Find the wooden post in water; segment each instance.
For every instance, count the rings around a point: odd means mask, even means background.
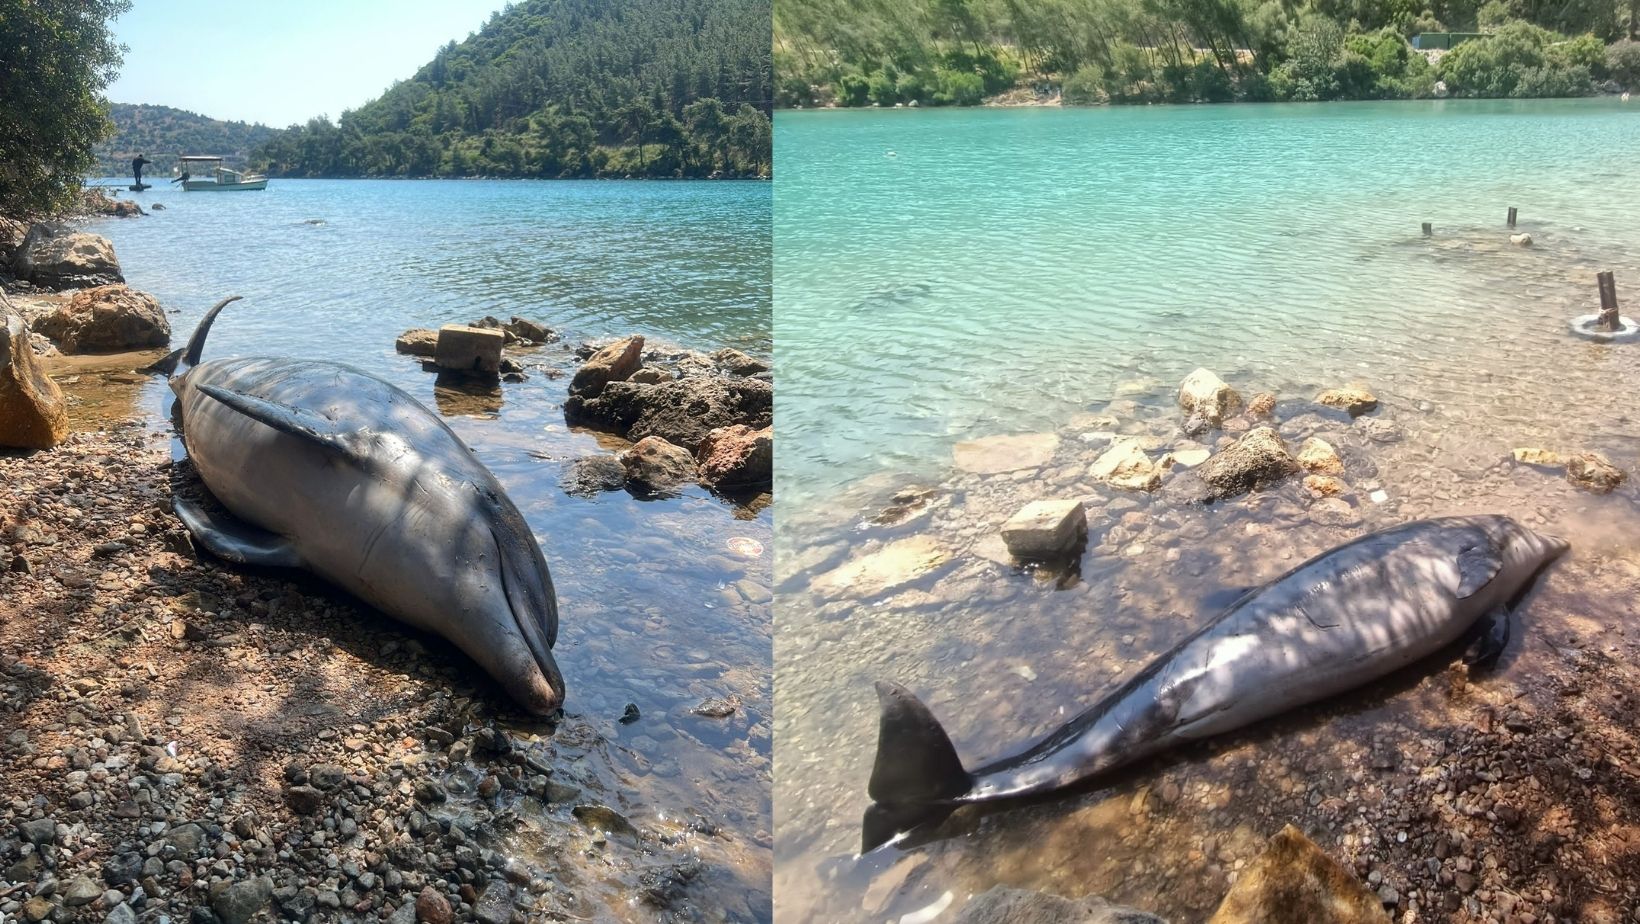
[[[1428,222],[1422,222],[1422,235],[1425,237],[1431,237],[1433,232],[1432,223]]]
[[[1606,331],[1616,331],[1620,329],[1619,312],[1613,271],[1597,272],[1597,282],[1599,289],[1601,304],[1601,311],[1595,328]]]
[[[1509,229],[1515,229],[1517,220],[1517,207],[1509,207],[1508,212],[1507,224]]]

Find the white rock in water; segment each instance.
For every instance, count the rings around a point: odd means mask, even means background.
[[[1533,244],[1533,240],[1530,234],[1527,233],[1511,234],[1510,239],[1511,244],[1522,247],[1531,247]]]
[[[1369,499],[1373,502],[1379,504],[1385,503],[1388,499],[1388,495],[1386,491],[1380,489],[1374,491],[1369,494]]]

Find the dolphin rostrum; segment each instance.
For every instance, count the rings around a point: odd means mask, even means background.
[[[1494,661],[1508,640],[1508,605],[1524,593],[1536,573],[1569,547],[1563,540],[1539,534],[1501,515],[1420,520],[1364,536],[1316,557],[1246,595],[1091,708],[1025,750],[970,771],[964,768],[949,738],[927,707],[900,685],[877,683],[881,710],[878,749],[868,791],[873,803],[864,814],[863,849],[869,851],[919,826],[936,824],[961,805],[1015,798],[1057,790],[1185,743],[1216,735],[1368,683],[1438,651],[1477,627],[1481,630],[1468,656],[1473,661]]]
[[[451,640],[496,679],[518,703],[535,714],[548,715],[562,706],[564,681],[551,652],[557,633],[557,603],[549,570],[532,532],[497,480],[442,421],[404,391],[360,370],[332,362],[266,358],[231,358],[199,363],[211,324],[230,298],[211,308],[185,347],[158,363],[177,398],[184,444],[205,485],[231,517],[179,496],[173,506],[197,542],[229,562],[312,570],[390,615]]]

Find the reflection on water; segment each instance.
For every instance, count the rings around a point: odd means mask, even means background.
[[[1474,846],[1476,869],[1500,883],[1465,894],[1450,883],[1417,892],[1449,792],[1433,788],[1482,734],[1476,715],[1515,707],[1564,712],[1588,651],[1635,652],[1621,635],[1640,565],[1635,484],[1598,497],[1509,457],[1514,446],[1600,451],[1634,474],[1640,441],[1621,396],[1640,384],[1640,349],[1573,339],[1566,322],[1597,304],[1596,271],[1640,280],[1640,240],[1624,215],[1640,205],[1640,191],[1586,180],[1616,169],[1640,137],[1640,121],[1608,102],[1542,104],[1286,106],[1002,113],[782,114],[777,222],[783,430],[778,568],[777,881],[781,920],[893,919],[955,892],[952,909],[994,884],[1109,897],[1186,921],[1203,919],[1268,836],[1294,820],[1377,889],[1391,885],[1397,919],[1417,901],[1424,921],[1449,918],[1442,890],[1481,920],[1508,901],[1543,914],[1545,876],[1573,909],[1590,907],[1607,877],[1632,867],[1620,838],[1640,817],[1625,787],[1603,788],[1578,833],[1593,846],[1535,857],[1535,840],[1505,830]],[[1051,731],[1216,614],[1229,591],[1256,585],[1351,537],[1419,516],[1502,511],[1574,543],[1518,614],[1514,646],[1497,673],[1455,695],[1440,663],[1125,773],[1063,798],[952,817],[932,844],[855,859],[876,732],[875,679],[896,679],[926,699],[971,767]],[[1345,510],[1316,506],[1298,481],[1206,509],[1094,484],[1086,471],[1112,432],[1141,437],[1151,454],[1215,443],[1222,434],[1186,438],[1173,400],[1180,380],[1204,364],[1247,395],[1270,390],[1289,446],[1318,434],[1345,460]],[[1089,547],[1070,572],[1017,568],[995,538],[1007,516],[1039,497],[1082,497],[1090,513]],[[976,436],[1053,432],[1058,446],[1041,466],[980,476],[955,469],[951,447]],[[863,588],[822,578],[906,537],[920,537],[927,567]],[[1360,381],[1379,395],[1381,409],[1353,422],[1310,404],[1318,390]],[[1502,218],[1514,203],[1535,246],[1511,246]],[[1428,798],[1428,806],[1400,819],[1393,805]]]
[[[174,343],[183,343],[207,306],[228,293],[245,295],[214,324],[204,356],[285,355],[343,361],[385,378],[439,412],[504,485],[539,540],[556,584],[562,621],[556,654],[568,687],[567,720],[555,733],[523,725],[511,730],[567,784],[624,815],[653,838],[601,837],[561,805],[544,806],[509,793],[520,830],[494,845],[567,887],[570,914],[594,920],[650,920],[633,871],[699,861],[687,893],[704,920],[767,920],[771,914],[770,555],[737,552],[731,541],[746,536],[771,546],[772,511],[749,512],[690,485],[673,497],[645,501],[622,491],[575,499],[557,487],[564,468],[579,457],[616,451],[625,441],[566,426],[561,410],[573,357],[564,343],[512,352],[529,374],[523,383],[454,382],[393,351],[393,340],[406,329],[516,314],[548,325],[570,343],[637,332],[706,351],[726,345],[768,355],[769,189],[753,183],[336,182],[276,180],[264,195],[197,197],[158,190],[132,197],[145,205],[162,200],[168,208],[142,219],[101,222],[92,229],[111,238],[131,286],[154,293],[171,313]],[[152,424],[161,426],[169,392],[157,377],[129,387]],[[478,799],[471,781],[451,780],[453,818]],[[729,716],[705,717],[691,711],[711,700],[738,704]],[[628,726],[617,721],[630,702],[643,716]],[[96,400],[131,401],[99,386]]]

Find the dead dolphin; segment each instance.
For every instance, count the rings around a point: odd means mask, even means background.
[[[873,803],[864,814],[863,849],[869,851],[916,827],[939,822],[961,805],[1015,798],[1057,790],[1185,743],[1222,733],[1368,683],[1438,651],[1478,626],[1482,629],[1472,660],[1494,659],[1508,640],[1508,604],[1522,594],[1540,569],[1567,549],[1565,541],[1539,534],[1504,516],[1471,516],[1417,521],[1367,535],[1316,557],[1248,594],[1092,707],[1026,750],[970,771],[963,767],[945,731],[924,704],[898,684],[877,683],[881,712],[878,749],[868,791]]]
[[[561,707],[565,683],[552,655],[558,620],[555,592],[546,562],[527,524],[492,474],[442,421],[407,393],[374,376],[338,363],[269,358],[236,358],[199,362],[212,322],[232,297],[211,308],[186,346],[159,364],[177,398],[183,441],[203,482],[231,517],[177,496],[173,507],[198,543],[228,561],[265,566],[306,568],[407,623],[446,637],[473,658],[525,708],[543,716]]]

